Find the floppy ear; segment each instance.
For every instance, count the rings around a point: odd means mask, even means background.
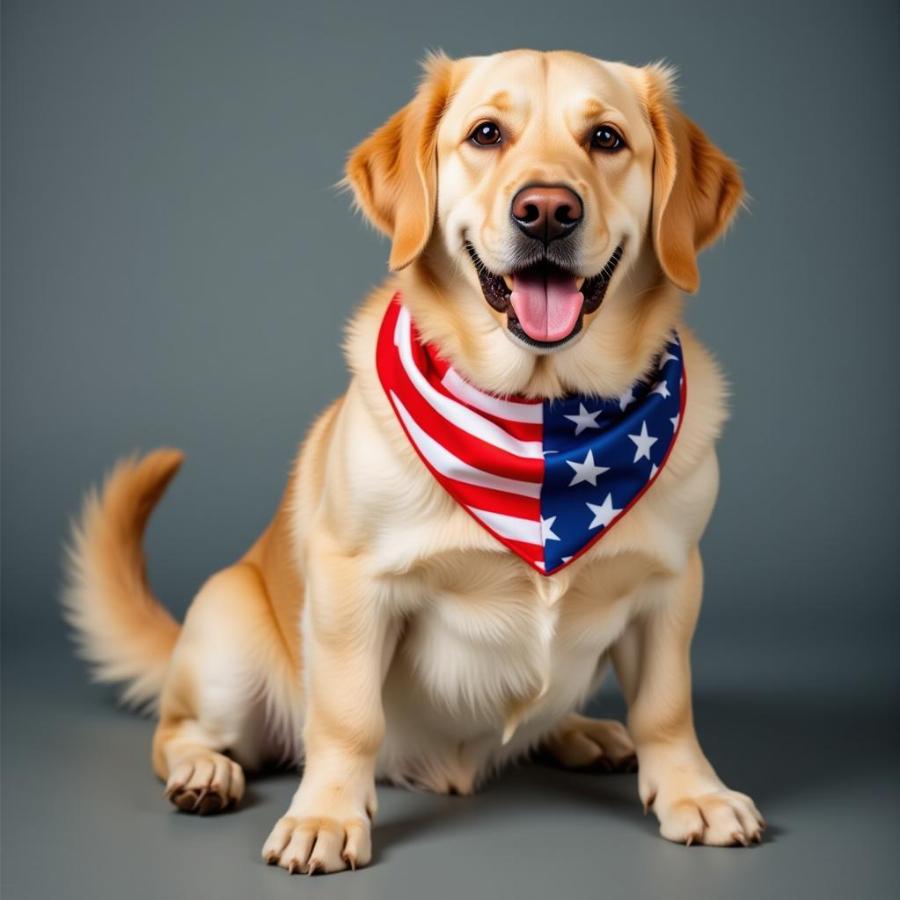
[[[737,165],[711,143],[699,127],[679,110],[673,98],[671,71],[661,66],[650,66],[645,69],[647,77],[647,108],[655,142],[651,227],[655,251],[664,274],[681,290],[692,293],[699,287],[697,253],[720,236],[732,219],[743,196],[743,182]]]
[[[424,77],[415,98],[351,152],[347,162],[345,182],[352,188],[358,206],[371,222],[392,239],[389,267],[393,271],[402,269],[414,261],[424,249],[432,232],[436,209],[437,183],[437,161],[436,142],[438,126],[450,93],[452,59],[437,54],[424,63]]]

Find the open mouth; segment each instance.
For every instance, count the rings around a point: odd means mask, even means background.
[[[618,244],[600,273],[589,278],[580,277],[550,260],[542,260],[504,276],[495,274],[488,270],[469,241],[465,247],[476,268],[484,297],[491,307],[506,314],[509,331],[526,344],[542,349],[551,349],[566,343],[581,331],[585,314],[593,313],[599,308],[623,252],[622,246]]]

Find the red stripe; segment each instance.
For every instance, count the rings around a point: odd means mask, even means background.
[[[395,392],[406,409],[420,428],[454,455],[469,465],[497,476],[538,484],[542,483],[544,466],[542,459],[526,458],[501,449],[478,438],[449,421],[436,411],[413,384],[398,358],[390,373],[389,388]],[[392,338],[391,350],[395,351]]]
[[[543,435],[543,424],[510,420],[474,406],[450,392],[442,382],[445,374],[450,367],[449,363],[438,355],[436,348],[429,344],[426,349],[415,357],[419,368],[434,388],[443,394],[471,410],[481,417],[501,427],[518,440],[541,442]],[[538,406],[542,403],[529,402],[517,397],[501,397],[505,402],[516,403],[526,406]],[[414,346],[419,350],[418,334],[413,323]]]
[[[443,416],[436,412],[414,387],[403,372],[398,372],[392,389],[420,428],[454,455],[469,465],[496,476],[537,484],[542,483],[544,463],[542,459],[531,459],[517,456],[485,442],[446,420]]]
[[[536,521],[540,519],[540,500],[484,487],[471,485],[438,474],[436,476],[451,492],[460,503],[478,509]]]
[[[545,574],[541,566],[543,562],[543,549],[539,546],[500,537],[494,535],[500,541],[534,568],[538,570],[541,574]]]

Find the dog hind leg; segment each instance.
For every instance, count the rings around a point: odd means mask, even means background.
[[[252,769],[276,755],[299,757],[299,735],[302,698],[297,695],[301,682],[281,640],[261,578],[253,565],[242,562],[215,575],[202,588],[190,608],[172,658],[160,702],[160,721],[153,740],[153,768],[166,783],[166,797],[181,810],[202,814],[216,813],[238,805],[244,793],[244,766]]]
[[[573,713],[564,717],[555,730],[544,742],[543,747],[561,766],[572,769],[599,768],[611,771],[632,771],[636,769],[635,746],[625,726],[618,721],[594,719]]]

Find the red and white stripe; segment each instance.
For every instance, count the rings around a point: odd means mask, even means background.
[[[544,472],[543,449],[543,402],[505,398],[487,394],[466,381],[433,350],[419,340],[407,309],[395,297],[382,324],[377,350],[377,371],[390,401],[414,448],[439,482],[489,532],[540,571],[543,567],[540,495]]]

